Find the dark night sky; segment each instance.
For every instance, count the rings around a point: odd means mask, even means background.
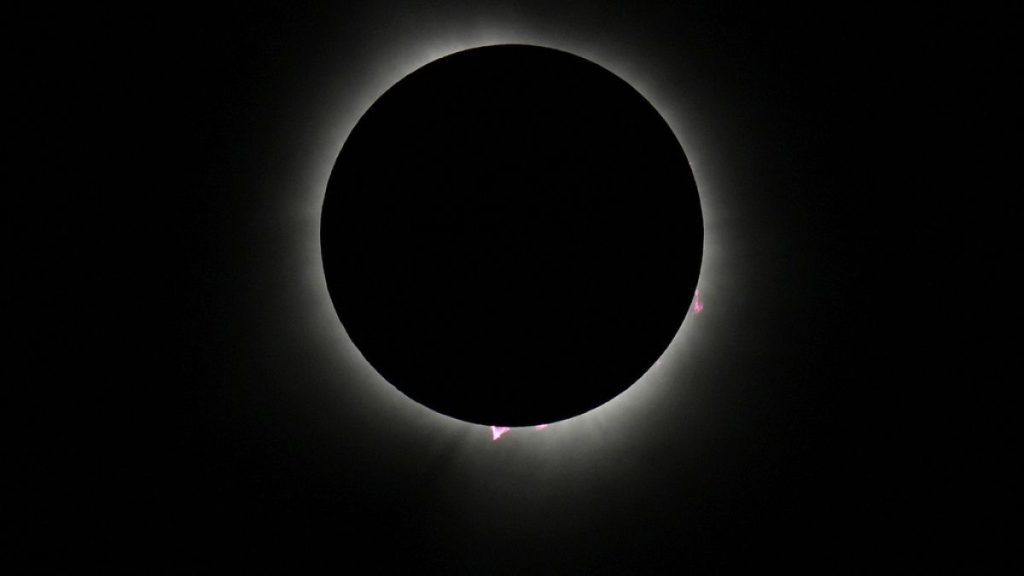
[[[973,14],[750,10],[653,3],[334,3],[279,2],[234,7],[25,15],[15,127],[24,131],[37,212],[44,215],[26,262],[41,319],[26,331],[31,391],[22,408],[30,416],[18,454],[31,486],[19,504],[18,545],[44,567],[69,559],[104,566],[252,567],[368,566],[367,571],[413,570],[443,573],[643,573],[688,567],[714,569],[775,565],[828,570],[885,566],[972,565],[1006,542],[988,513],[999,478],[983,491],[967,482],[991,471],[995,448],[975,442],[983,434],[1010,430],[1005,421],[977,417],[1001,374],[996,364],[967,362],[975,350],[1016,350],[984,326],[1018,317],[994,304],[1005,291],[991,262],[1013,263],[999,225],[978,224],[994,212],[1006,218],[995,175],[1012,154],[995,143],[1012,128],[994,112],[1011,99],[994,86],[1012,70],[1008,38]],[[381,81],[376,69],[395,70],[394,54],[414,54],[418,40],[503,27],[617,54],[643,72],[660,95],[686,95],[677,112],[695,131],[686,153],[699,158],[716,218],[722,266],[712,276],[697,346],[676,371],[683,384],[602,425],[534,446],[527,432],[491,444],[485,429],[455,432],[384,394],[371,394],[353,359],[333,356],[304,289],[312,262],[294,259],[315,191],[310,156],[334,159],[340,145],[329,126]],[[969,545],[963,529],[994,531],[984,546]]]

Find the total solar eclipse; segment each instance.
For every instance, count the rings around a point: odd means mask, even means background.
[[[362,355],[386,380],[415,401],[454,418],[485,425],[527,426],[567,419],[598,407],[634,384],[664,352],[684,320],[697,284],[703,249],[703,221],[697,187],[683,149],[665,120],[633,86],[593,62],[559,50],[525,45],[497,45],[458,52],[425,65],[394,84],[362,116],[344,144],[330,176],[321,214],[321,250],[328,291],[341,323]]]

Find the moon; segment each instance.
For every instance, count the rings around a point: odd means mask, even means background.
[[[657,361],[679,329],[692,302],[703,255],[704,228],[699,195],[686,155],[666,121],[637,90],[602,66],[564,51],[527,45],[492,45],[455,53],[418,68],[381,95],[356,124],[334,163],[321,211],[320,243],[324,273],[334,310],[356,348],[385,380],[415,401],[453,418],[484,425],[525,426],[564,420],[596,408],[629,388]]]

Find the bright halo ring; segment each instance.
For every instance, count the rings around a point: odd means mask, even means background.
[[[333,378],[350,386],[367,406],[387,407],[404,418],[402,426],[486,440],[502,436],[487,427],[445,416],[415,402],[385,381],[365,360],[349,338],[335,312],[327,288],[320,252],[320,213],[330,174],[340,151],[353,127],[380,95],[411,72],[435,60],[468,49],[498,44],[529,44],[568,52],[596,63],[629,83],[653,105],[669,126],[687,155],[700,197],[704,220],[704,253],[698,284],[700,315],[690,311],[660,360],[638,381],[610,401],[586,413],[547,427],[543,433],[527,432],[515,435],[519,442],[556,449],[562,445],[588,441],[596,432],[623,429],[650,410],[668,387],[685,386],[687,362],[701,349],[701,333],[710,323],[723,321],[728,308],[717,309],[716,291],[724,264],[722,200],[713,190],[712,181],[700,151],[705,139],[697,128],[686,121],[687,96],[680,88],[667,87],[656,80],[663,74],[647,59],[623,57],[630,52],[612,43],[566,38],[556,39],[544,34],[507,29],[478,29],[449,34],[452,39],[431,38],[426,31],[393,45],[383,43],[371,62],[359,67],[365,73],[355,78],[336,79],[338,91],[318,113],[322,115],[307,134],[301,147],[309,152],[295,169],[299,188],[286,197],[283,211],[294,216],[288,224],[297,229],[285,251],[300,263],[300,281],[289,305],[302,326],[303,345],[315,349],[321,356],[338,360],[327,367]]]

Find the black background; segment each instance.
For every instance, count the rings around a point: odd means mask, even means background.
[[[28,317],[14,353],[22,370],[7,379],[30,392],[8,406],[18,420],[13,467],[24,481],[11,506],[12,545],[42,570],[66,562],[122,568],[280,568],[463,573],[638,573],[671,569],[785,566],[827,570],[891,566],[971,566],[992,561],[1005,543],[997,490],[1009,483],[994,467],[1010,422],[982,408],[1000,396],[1020,338],[1001,330],[1020,318],[1000,297],[1010,292],[1000,277],[1013,262],[1011,188],[999,180],[1000,168],[1017,157],[1005,143],[1018,125],[1003,84],[1017,68],[1008,36],[995,25],[1011,15],[938,11],[904,14],[872,8],[815,11],[685,6],[654,3],[535,4],[281,3],[194,8],[84,9],[18,13],[7,24],[15,33],[11,172],[19,181],[10,218],[24,236],[14,247],[18,272],[10,281],[28,293],[8,305]],[[508,18],[629,48],[663,74],[661,83],[692,96],[716,189],[726,196],[729,263],[720,273],[734,302],[707,302],[730,310],[709,333],[698,392],[659,399],[649,418],[567,448],[562,469],[548,460],[540,486],[532,457],[506,457],[486,436],[466,449],[441,432],[403,430],[401,409],[385,410],[351,392],[308,341],[297,303],[282,306],[304,270],[287,249],[295,232],[282,214],[304,154],[335,143],[310,142],[322,102],[346,91],[348,78],[366,78],[380,43],[449,22]]]

